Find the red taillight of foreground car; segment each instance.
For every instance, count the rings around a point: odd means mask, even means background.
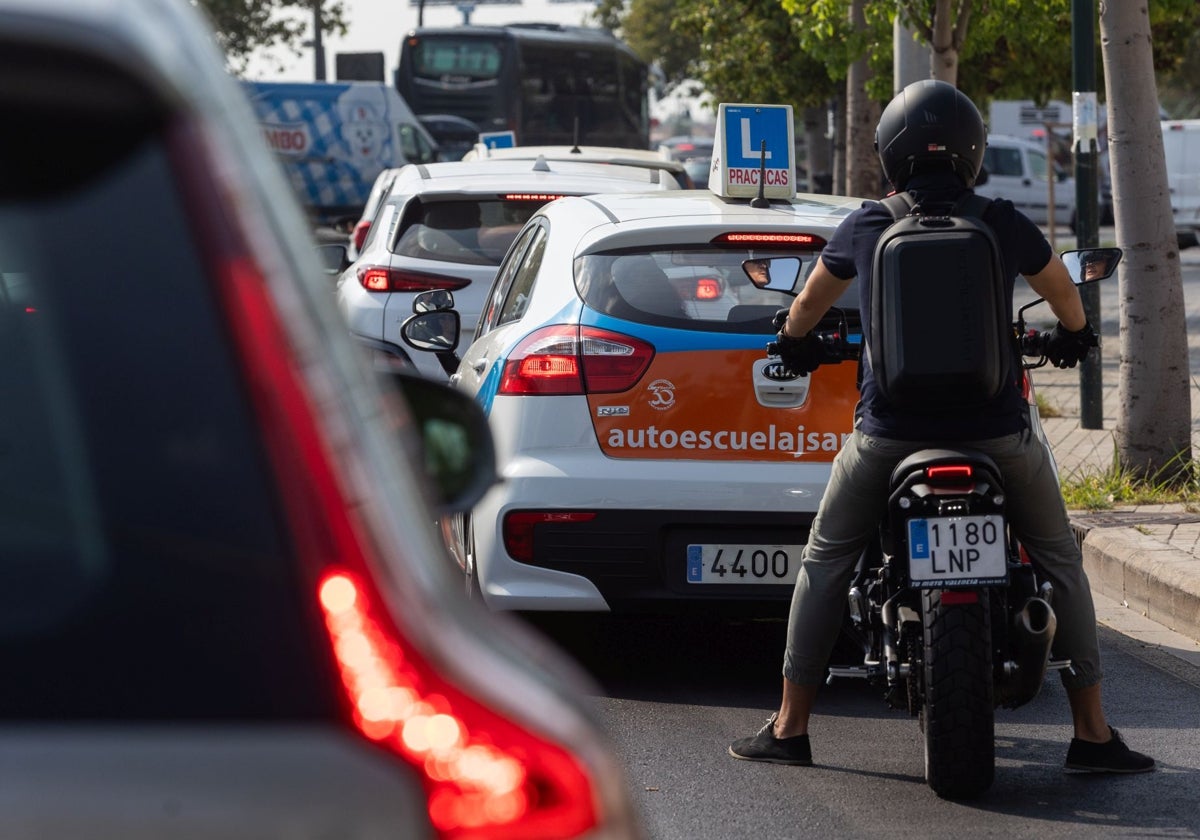
[[[505,395],[576,395],[627,391],[641,378],[654,356],[654,347],[642,340],[618,333],[592,327],[568,325],[557,325],[543,328],[526,337],[511,353],[505,365],[498,392]]]
[[[352,233],[352,241],[357,252],[361,252],[370,229],[371,225],[371,220],[363,219],[357,223]]]
[[[506,552],[516,561],[528,563],[532,562],[534,553],[534,526],[545,523],[566,523],[589,522],[595,519],[595,512],[567,511],[514,511],[505,514],[502,525],[502,534]]]
[[[373,576],[380,565],[369,527],[359,519],[360,501],[346,498],[333,443],[305,376],[304,364],[286,349],[293,346],[267,283],[246,246],[245,225],[234,225],[217,195],[222,186],[199,174],[222,167],[195,168],[207,150],[198,133],[177,128],[173,158],[180,170],[211,272],[217,277],[217,295],[227,318],[263,434],[288,528],[304,574],[312,575],[314,613],[323,616],[331,656],[340,673],[346,704],[347,725],[410,765],[425,786],[429,819],[441,838],[565,838],[578,836],[599,826],[597,782],[572,752],[470,695],[447,678],[406,635],[385,604]]]
[[[466,279],[432,274],[376,265],[364,265],[357,268],[356,273],[360,284],[369,291],[380,292],[419,292],[438,289],[454,291],[468,286],[471,282]]]

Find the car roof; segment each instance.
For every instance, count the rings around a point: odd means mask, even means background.
[[[575,226],[581,231],[576,250],[576,254],[621,247],[641,247],[657,244],[692,244],[740,229],[786,233],[809,232],[825,240],[849,213],[861,205],[861,198],[810,194],[801,194],[790,200],[772,200],[768,208],[755,208],[745,199],[724,199],[707,190],[689,190],[654,194],[630,195],[611,193],[559,199],[544,207],[539,213]]]
[[[402,167],[391,189],[391,195],[435,192],[439,193],[486,194],[498,191],[589,193],[615,191],[681,191],[675,178],[664,178],[659,171],[643,167],[604,163],[550,160],[540,157],[533,160],[485,160],[451,161]]]

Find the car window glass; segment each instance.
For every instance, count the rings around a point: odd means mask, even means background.
[[[1042,179],[1046,179],[1048,172],[1047,159],[1044,153],[1031,150],[1028,153],[1030,173],[1034,178]]]
[[[521,234],[510,250],[507,258],[501,266],[491,288],[477,328],[476,337],[480,337],[495,327],[501,310],[501,306],[514,279],[521,265],[523,256],[538,229],[531,227]]]
[[[79,155],[60,182],[0,180],[0,496],[0,662],[5,678],[0,720],[305,718],[334,713],[337,694],[306,617],[313,604],[296,574],[246,389],[205,270],[211,259],[201,251],[174,176],[188,161],[174,158],[158,129],[146,134],[145,119],[90,124],[87,117],[59,111],[54,116],[87,136],[105,135],[105,156]],[[34,133],[12,138],[25,160],[70,160],[75,139]],[[49,124],[47,115],[17,112],[21,125]],[[64,230],[87,247],[83,264],[78,249],[62,247]]]
[[[1023,175],[1020,152],[1018,149],[988,146],[985,151],[985,166],[990,176],[1015,176],[1019,177]]]
[[[742,268],[743,260],[785,256],[800,257],[801,266],[795,289],[799,289],[815,264],[816,253],[757,251],[703,247],[669,250],[627,250],[587,255],[576,259],[574,269],[576,287],[588,307],[628,321],[691,330],[718,332],[769,332],[775,311],[790,305],[791,297],[784,292],[755,288]],[[835,304],[845,310],[857,310],[857,285],[852,282]]]
[[[535,230],[532,242],[521,261],[517,265],[513,281],[506,295],[497,320],[497,326],[518,320],[524,315],[537,274],[540,269],[548,240],[547,230],[539,225]]]
[[[396,254],[415,258],[465,264],[498,266],[511,243],[524,224],[542,204],[537,201],[483,199],[459,196],[447,198],[432,196],[412,201],[404,214],[395,248]]]

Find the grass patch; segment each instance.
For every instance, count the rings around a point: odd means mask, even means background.
[[[1180,466],[1167,465],[1156,476],[1148,478],[1116,466],[1116,457],[1110,470],[1078,473],[1061,478],[1063,498],[1069,509],[1100,510],[1122,505],[1147,505],[1182,504],[1192,511],[1200,511],[1200,466],[1194,460],[1183,463],[1181,454]]]
[[[1035,393],[1035,398],[1040,418],[1047,418],[1060,417],[1064,416],[1057,406],[1047,401],[1041,393]]]

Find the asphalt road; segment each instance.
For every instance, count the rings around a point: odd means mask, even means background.
[[[1200,771],[1200,668],[1126,635],[1101,627],[1106,705],[1111,722],[1124,731],[1131,745],[1157,757],[1160,771],[1136,777],[1094,777],[1062,772],[1070,731],[1066,697],[1055,676],[1034,701],[1018,710],[997,710],[997,780],[985,797],[971,803],[941,801],[924,784],[922,736],[916,720],[886,706],[877,690],[858,680],[840,680],[823,690],[812,722],[814,768],[786,767],[733,760],[725,751],[730,740],[755,733],[779,702],[783,621],[732,622],[584,615],[537,622],[601,683],[594,708],[613,739],[651,839],[660,840],[828,837],[844,838],[1002,836],[1007,838],[1200,837],[1200,811],[1195,804]]]

